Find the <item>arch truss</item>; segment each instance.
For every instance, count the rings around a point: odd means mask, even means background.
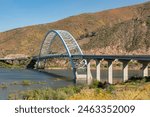
[[[39,58],[44,56],[50,55],[54,55],[55,53],[51,53],[53,52],[51,51],[54,40],[56,40],[57,37],[61,42],[65,48],[66,52],[62,53],[64,52],[57,53],[58,54],[63,55],[67,55],[69,57],[71,65],[72,65],[73,70],[78,68],[75,67],[79,66],[82,67],[80,66],[85,66],[85,63],[84,65],[82,61],[84,60],[78,61],[80,60],[72,60],[74,59],[70,56],[75,55],[83,55],[82,51],[74,37],[67,31],[63,30],[50,30],[46,35],[43,41],[40,49]],[[39,60],[38,63],[38,67],[40,63],[40,58]],[[73,71],[74,75],[75,77],[75,71]]]
[[[72,54],[73,55],[76,55],[74,54],[81,55],[83,54],[78,44],[74,38],[68,31],[62,30],[52,30],[48,32],[45,37],[42,43],[40,51],[40,55],[38,56],[44,56],[52,53],[50,53],[51,49],[51,45],[53,41],[54,41],[57,36],[59,37],[60,41],[62,41],[63,44],[67,52],[68,53],[64,53],[65,54],[68,54],[70,58]],[[59,53],[59,54],[63,54],[63,53]]]

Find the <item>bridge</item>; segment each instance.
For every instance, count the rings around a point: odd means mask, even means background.
[[[143,76],[149,76],[148,71],[148,66],[150,62],[150,55],[84,55],[82,51],[74,37],[68,32],[63,30],[52,30],[48,32],[44,38],[40,48],[40,51],[38,56],[34,56],[31,60],[36,61],[36,69],[38,69],[44,67],[46,63],[46,60],[52,58],[65,58],[69,59],[72,69],[74,82],[76,83],[76,81],[82,79],[86,79],[87,84],[92,84],[90,83],[94,80],[93,79],[91,71],[91,60],[95,60],[96,64],[96,79],[99,81],[101,81],[101,64],[103,60],[107,61],[108,65],[108,82],[111,84],[113,84],[113,65],[114,61],[118,61],[122,62],[122,71],[123,80],[124,82],[128,80],[129,76],[127,75],[129,74],[128,72],[129,62],[135,60],[140,63],[142,64],[142,68]],[[83,69],[87,72],[83,74],[81,74],[77,71],[81,68]],[[5,60],[1,58],[0,61]],[[52,50],[55,48],[56,48],[56,50]],[[56,42],[54,41],[57,40]],[[63,47],[64,49],[61,48]],[[24,59],[26,58],[21,58]]]

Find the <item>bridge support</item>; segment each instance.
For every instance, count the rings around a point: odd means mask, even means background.
[[[87,76],[86,81],[87,79],[87,84],[90,85],[92,83],[93,79],[90,66],[90,59],[87,59]]]
[[[100,72],[101,68],[100,70],[101,66],[101,60],[98,60],[97,58],[96,63],[96,77],[97,81],[101,81],[101,70]]]
[[[148,75],[148,64],[150,63],[146,62],[142,62],[143,65],[142,68],[143,77],[147,77]]]
[[[78,76],[76,68],[73,67],[72,69],[73,71],[73,79],[75,85],[77,81],[77,76]]]
[[[129,77],[128,72],[128,65],[129,61],[121,61],[123,65],[123,69],[122,67],[123,71],[123,82],[126,82],[127,81]]]
[[[113,84],[113,60],[108,60],[108,83]]]

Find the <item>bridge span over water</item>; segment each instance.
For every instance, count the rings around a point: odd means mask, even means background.
[[[128,74],[128,70],[129,62],[133,60],[135,60],[140,63],[142,64],[143,77],[144,76],[149,76],[148,70],[148,66],[150,62],[150,55],[84,55],[82,51],[74,37],[68,32],[63,30],[51,30],[45,36],[41,45],[40,51],[38,56],[34,56],[31,60],[36,61],[36,67],[37,69],[42,67],[45,66],[46,60],[52,58],[68,58],[72,67],[73,77],[75,83],[76,81],[77,80],[82,79],[86,79],[88,85],[89,84],[93,81],[93,78],[91,72],[90,62],[91,60],[95,60],[96,62],[96,79],[99,81],[101,81],[101,64],[103,60],[104,60],[108,62],[108,82],[112,84],[113,82],[113,63],[114,61],[118,61],[122,62],[123,66],[122,64],[123,81],[127,81],[129,77]],[[86,73],[82,74],[78,73],[78,69],[81,69],[79,68],[85,69]],[[0,61],[5,60],[7,60],[1,58]],[[56,50],[55,51],[52,49],[56,48]]]
[[[141,69],[143,73],[143,77],[148,76],[149,76],[148,69],[149,69],[148,66],[150,62],[150,56],[148,55],[71,55],[71,58],[74,60],[79,60],[77,59],[84,60],[84,62],[83,64],[81,60],[81,63],[74,63],[75,67],[73,72],[75,73],[74,79],[76,80],[81,79],[86,79],[87,83],[90,84],[92,82],[93,78],[91,72],[91,67],[90,62],[91,60],[95,60],[96,64],[96,79],[99,81],[101,81],[101,64],[104,60],[108,62],[108,82],[112,84],[113,84],[113,63],[116,61],[122,62],[123,78],[123,80],[124,82],[128,80],[129,76],[128,77],[128,72],[129,62],[134,60],[142,64],[142,69]],[[70,56],[66,55],[59,55],[55,54],[57,55],[49,55],[40,57],[39,59],[42,60],[53,58],[67,58]],[[85,68],[86,72],[86,74],[79,74],[77,73],[78,65],[77,68],[75,64],[82,64],[81,67],[83,66]],[[36,59],[38,59],[37,57]]]

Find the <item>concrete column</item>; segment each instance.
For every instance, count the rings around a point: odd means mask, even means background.
[[[114,61],[110,60],[108,62],[108,82],[111,84],[113,84],[113,62]]]
[[[128,65],[129,61],[122,61],[123,65],[123,82],[127,81],[129,77],[128,74]]]
[[[101,60],[96,60],[96,77],[97,81],[101,81],[101,74],[100,70],[101,64]]]
[[[90,85],[91,84],[93,79],[92,76],[90,65],[90,60],[88,58],[87,63],[87,77],[86,81],[87,79],[87,84]]]
[[[77,74],[78,76],[76,68],[73,66],[72,71],[73,69],[73,80],[75,85],[77,81],[76,82],[77,78]]]
[[[148,62],[144,62],[141,64],[143,64],[142,68],[143,76],[144,77],[148,76]]]

